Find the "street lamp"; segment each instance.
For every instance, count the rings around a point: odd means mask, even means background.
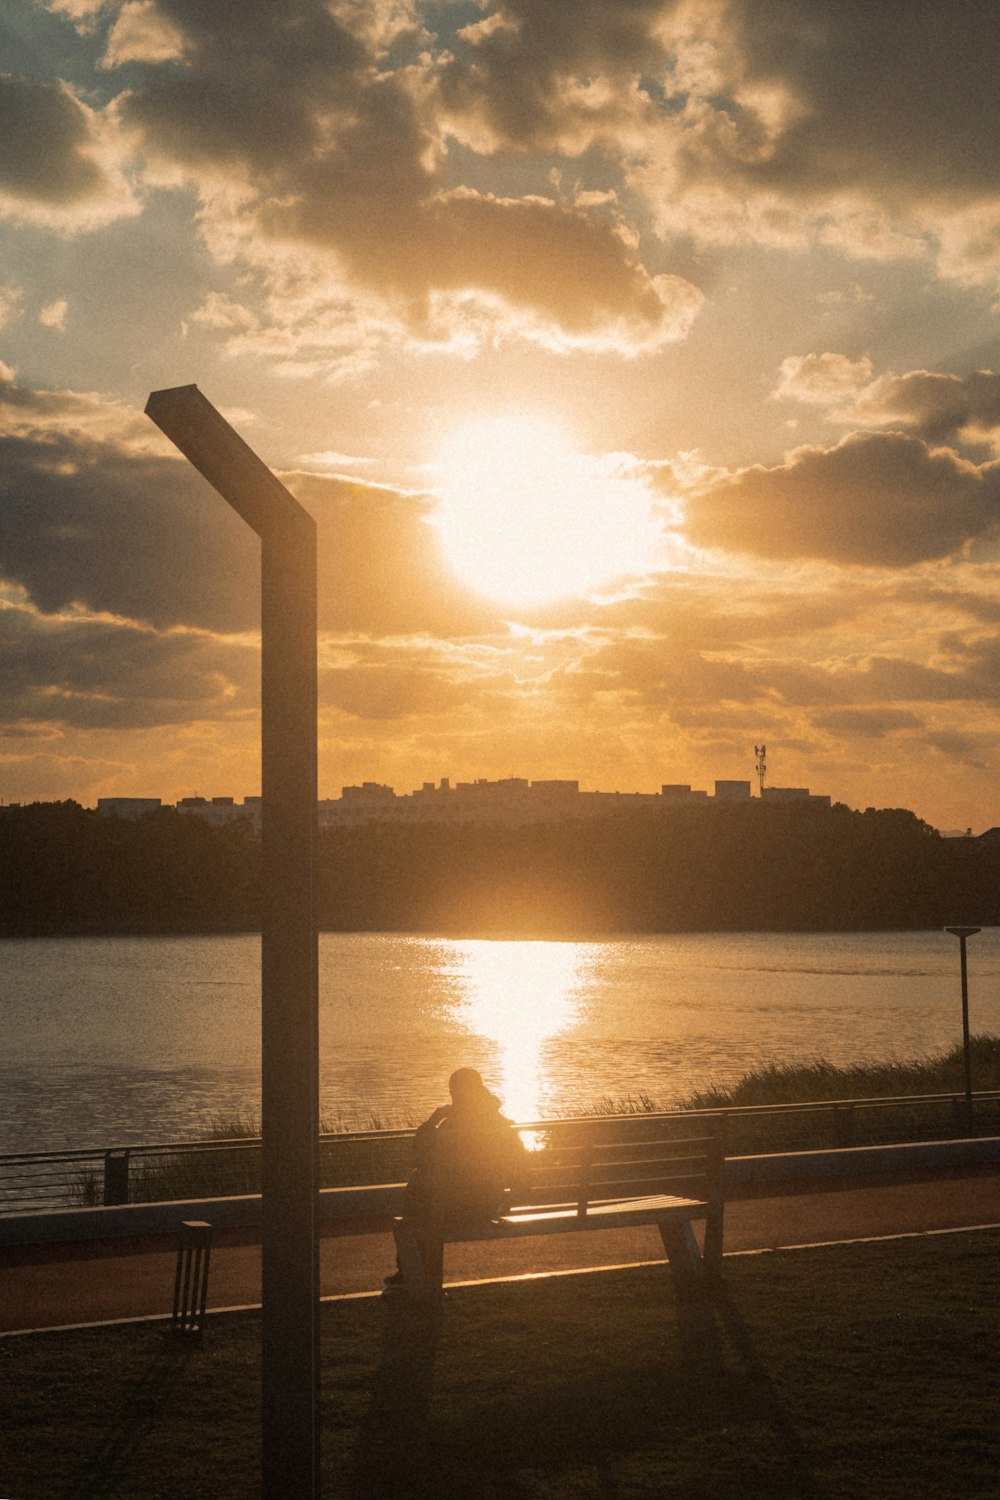
[[[962,1008],[963,1047],[967,1133],[972,1134],[972,1102],[971,1059],[968,1002],[967,961],[966,944],[968,938],[979,933],[982,928],[967,926],[953,926],[944,930],[958,938],[960,946],[961,990]]]
[[[193,384],[151,392],[145,412],[261,539],[262,919],[261,923],[262,1323],[262,1494],[265,1500],[319,1500],[319,1269],[316,1212],[318,1196],[318,964],[315,886],[317,641],[316,526],[311,517]]]

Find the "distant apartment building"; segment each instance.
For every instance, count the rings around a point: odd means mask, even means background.
[[[233,797],[225,796],[206,797],[194,795],[177,800],[176,811],[196,815],[216,826],[223,826],[241,819],[247,820],[258,833],[261,823],[261,798],[257,796],[246,797],[241,805]],[[164,807],[169,808],[171,804],[163,804],[159,798],[107,797],[97,799],[97,812],[104,816],[115,816],[133,820]]]
[[[717,780],[715,784],[715,801],[738,802],[751,801],[751,785],[749,781]]]
[[[317,827],[324,829],[388,822],[414,824],[489,824],[512,827],[585,818],[627,809],[648,811],[682,805],[727,805],[752,802],[750,781],[716,780],[713,794],[681,783],[664,783],[658,793],[581,791],[576,779],[549,779],[534,781],[518,777],[453,783],[446,777],[437,782],[426,782],[409,794],[397,794],[391,786],[371,781],[343,787],[341,796],[317,801]],[[231,796],[189,796],[178,799],[177,811],[200,817],[218,827],[244,819],[258,833],[261,825],[261,797],[252,795],[239,803]],[[98,812],[134,818],[161,806],[159,798],[99,798]],[[814,796],[807,788],[765,788],[764,800],[773,802],[806,800],[829,807],[831,798]]]
[[[795,788],[765,787],[762,794],[764,802],[782,802],[805,801],[822,805],[827,807],[831,806],[831,798],[827,795],[812,794],[808,788]]]
[[[486,779],[452,784],[449,778],[426,783],[409,794],[397,795],[392,787],[374,782],[343,788],[341,797],[319,801],[319,824],[321,828],[352,826],[372,822],[439,823],[490,823],[508,826],[582,818],[624,809],[647,810],[690,803],[702,805],[751,802],[751,781],[717,780],[712,794],[681,783],[664,783],[659,793],[581,791],[577,780],[566,779],[530,781],[524,778],[512,777],[493,781]],[[830,807],[830,797],[814,797],[807,789],[767,789],[766,798],[773,801],[808,800]]]

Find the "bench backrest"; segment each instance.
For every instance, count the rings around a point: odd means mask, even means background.
[[[514,1206],[575,1205],[580,1216],[585,1216],[590,1203],[662,1193],[710,1204],[721,1192],[724,1154],[721,1132],[702,1129],[697,1136],[678,1136],[641,1122],[616,1124],[570,1122],[552,1127],[539,1150],[528,1153],[524,1181],[515,1189]]]

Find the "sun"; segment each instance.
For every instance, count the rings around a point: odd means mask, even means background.
[[[467,584],[497,601],[519,605],[536,605],[566,597],[584,595],[615,578],[648,570],[653,564],[662,538],[643,485],[618,473],[612,463],[582,454],[556,424],[534,415],[509,415],[473,420],[454,431],[443,446],[437,465],[439,506],[435,519],[448,562]]]

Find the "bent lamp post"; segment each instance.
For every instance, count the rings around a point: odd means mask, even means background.
[[[189,385],[151,393],[145,413],[261,538],[262,911],[261,916],[262,1051],[262,1493],[265,1500],[317,1500],[319,1495],[318,1256],[316,1229],[318,1129],[318,967],[314,861],[317,796],[317,731],[316,538],[314,521],[196,387]]]
[[[972,1134],[973,1120],[970,1035],[968,1001],[967,957],[966,946],[968,938],[979,933],[982,928],[954,926],[944,929],[950,934],[958,937],[960,946],[960,970],[962,1017],[966,1128],[968,1134]]]

